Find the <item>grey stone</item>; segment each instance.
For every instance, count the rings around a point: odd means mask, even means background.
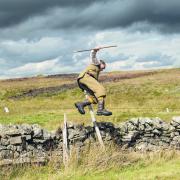
[[[161,131],[160,131],[156,129],[155,129],[151,132],[158,135],[162,134]]]
[[[22,132],[22,134],[27,135],[31,135],[33,130],[31,125],[27,124],[22,124],[21,126]]]
[[[177,141],[180,142],[180,136],[175,136],[173,139],[173,141]]]
[[[11,128],[6,128],[3,133],[9,136],[14,136],[21,135],[21,131],[20,133],[19,129],[13,127]]]
[[[1,138],[1,145],[5,146],[9,145],[10,141],[9,143],[9,139],[5,138]]]
[[[36,148],[34,146],[30,145],[28,145],[27,148],[28,151],[32,151]]]
[[[146,151],[147,147],[147,143],[146,142],[142,142],[137,144],[136,143],[135,150],[143,151]]]
[[[33,142],[37,144],[38,143],[42,144],[46,142],[48,140],[44,139],[33,139]]]
[[[134,126],[138,126],[139,124],[139,119],[137,118],[132,118],[128,121],[131,122]]]
[[[43,138],[46,139],[51,139],[51,135],[48,131],[44,130],[43,131]]]
[[[17,153],[18,152],[22,152],[22,146],[16,146]]]
[[[13,158],[13,154],[11,150],[1,150],[0,153],[0,160],[6,159],[10,159]]]
[[[7,166],[13,164],[13,160],[11,159],[2,159],[4,160],[0,161],[0,166]],[[0,156],[0,158],[1,158],[1,157]]]
[[[14,152],[14,157],[15,159],[19,157],[21,155],[17,152],[18,151]]]
[[[29,133],[29,135],[22,136],[25,137],[26,140],[28,141],[32,139],[32,137]]]
[[[20,136],[14,136],[16,137],[11,137],[10,140],[10,144],[14,145],[18,144],[22,144],[22,137]]]
[[[122,137],[122,141],[130,141],[128,142],[135,140],[135,139],[138,135],[138,132],[136,131],[130,131],[127,135]]]
[[[7,146],[0,145],[0,152],[2,150],[6,150],[7,148]]]
[[[16,146],[15,146],[11,144],[7,146],[8,151],[9,150],[16,151]]]
[[[31,126],[33,127],[33,138],[42,138],[43,136],[43,132],[42,128],[38,125],[34,124],[36,125]]]
[[[174,116],[172,119],[172,121],[178,123],[180,126],[180,116]]]

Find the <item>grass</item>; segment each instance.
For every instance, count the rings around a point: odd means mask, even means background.
[[[161,70],[154,74],[130,79],[124,79],[117,82],[105,83],[104,85],[107,91],[107,107],[114,112],[112,117],[97,117],[97,121],[110,121],[115,123],[124,121],[129,118],[142,116],[155,117],[159,117],[167,121],[171,120],[172,116],[176,116],[180,114],[180,90],[180,79],[178,78],[180,74],[180,69],[173,69],[169,70]],[[69,90],[53,95],[46,94],[33,98],[25,98],[18,100],[9,100],[7,97],[0,101],[0,105],[1,109],[0,114],[0,123],[37,123],[48,129],[54,129],[62,122],[63,113],[66,112],[70,121],[88,124],[90,122],[88,113],[84,116],[80,115],[74,107],[74,102],[79,101],[84,99],[84,96],[80,89],[77,88]],[[42,77],[31,80],[26,79],[16,83],[19,84],[14,87],[16,81],[12,81],[12,85],[7,81],[0,82],[0,94],[6,93],[5,89],[7,88],[9,94],[13,95],[20,92],[25,89],[29,89],[36,87],[40,84],[40,87],[47,87],[48,85],[54,85],[66,83],[62,78],[48,78],[48,79]],[[6,105],[10,110],[10,114],[4,114],[3,109]],[[73,82],[71,81],[67,79],[68,84]],[[169,112],[166,111],[168,107]],[[16,92],[17,88],[19,92]],[[31,84],[28,83],[30,80]]]
[[[171,151],[163,152],[165,151],[149,153],[127,152],[120,152],[116,148],[109,147],[108,152],[104,153],[97,150],[97,147],[93,147],[84,153],[81,157],[81,159],[77,159],[77,156],[74,156],[75,152],[70,160],[69,166],[65,168],[61,166],[60,167],[53,161],[49,162],[49,164],[45,166],[41,167],[33,166],[13,167],[8,167],[0,171],[0,178],[5,180],[6,179],[12,179],[23,180],[30,179],[34,180],[38,179],[49,180],[105,180],[139,180],[172,179],[179,179],[180,173],[179,169],[180,167],[180,156],[179,152],[175,151]]]
[[[130,153],[121,152],[115,148],[109,149],[107,153],[103,153],[96,148],[85,152],[81,159],[76,160],[76,156],[71,159],[71,164],[68,168],[60,167],[52,161],[47,165],[43,167],[32,166],[14,167],[8,167],[0,171],[0,179],[12,179],[23,180],[28,179],[32,180],[41,179],[61,179],[65,180],[71,179],[84,180],[89,179],[96,180],[137,179],[179,179],[180,175],[180,156],[179,152],[171,151],[152,153],[147,153],[143,154],[130,152]],[[155,73],[151,75],[128,79],[123,79],[119,81],[106,83],[104,85],[107,91],[107,107],[114,112],[112,117],[97,117],[97,121],[108,121],[116,123],[120,123],[132,117],[159,117],[168,122],[171,120],[172,116],[176,116],[180,115],[180,69],[170,69],[168,70],[159,70]],[[61,85],[65,83],[73,83],[72,79],[38,77],[30,79],[7,81],[0,81],[0,123],[6,124],[13,123],[28,123],[30,124],[37,123],[49,130],[54,130],[63,122],[63,114],[67,112],[68,121],[87,124],[91,124],[90,117],[88,113],[84,116],[80,115],[74,107],[74,102],[83,100],[84,96],[80,89],[77,88],[54,94],[45,94],[32,98],[24,98],[17,100],[10,100],[8,97],[12,95],[19,94],[24,91],[35,88]],[[2,111],[6,105],[11,111],[7,114]],[[110,74],[122,74],[128,72],[115,72]],[[169,112],[166,111],[168,107]]]

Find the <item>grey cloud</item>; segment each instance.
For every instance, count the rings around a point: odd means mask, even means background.
[[[29,0],[23,1],[25,0],[4,0],[6,1],[1,0],[0,3],[0,27],[5,27],[9,26],[14,25],[23,21],[30,17],[37,15],[43,14],[44,13],[48,10],[55,7],[68,8],[72,7],[74,8],[78,8],[78,9],[93,3],[97,1],[93,0],[87,0],[89,1],[81,0],[56,0],[39,0],[35,1]]]
[[[155,54],[150,54],[143,57],[142,59],[140,56],[137,60],[136,58],[136,62],[155,62],[155,65],[159,66],[163,65],[162,66],[172,65],[175,60],[174,58],[168,55],[161,53],[153,53]]]
[[[112,1],[104,0],[99,1],[95,0],[87,0],[89,1],[81,0],[50,0],[43,0],[33,1],[29,0],[25,1],[21,0],[8,0],[0,2],[0,27],[5,27],[19,23],[26,20],[30,17],[36,16],[40,15],[47,16],[46,28],[53,29],[77,29],[86,28],[98,30],[114,28],[124,28],[140,22],[149,23],[151,28],[155,28],[155,27],[159,30],[166,32],[179,32],[180,28],[180,22],[179,24],[180,14],[180,0],[163,1],[165,0],[130,0],[116,0]],[[137,26],[136,28],[142,29]]]
[[[56,9],[52,15],[49,20],[55,19],[59,19],[59,21],[51,21],[51,28],[56,29],[80,29],[85,28],[91,30],[100,30],[116,28],[125,28],[133,26],[134,30],[148,31],[151,29],[167,32],[179,32],[180,28],[180,22],[179,24],[180,14],[180,1],[174,0],[164,3],[163,0],[156,1],[158,0],[130,0],[132,1],[124,0],[116,0],[114,1],[104,1],[104,3],[98,1],[82,9],[74,8]],[[139,26],[135,26],[133,25],[139,24]]]
[[[81,49],[88,48],[87,44],[91,36],[85,33],[85,34],[84,38],[79,36],[75,37],[71,35],[67,38],[63,36],[61,38],[60,36],[44,37],[40,39],[34,41],[22,40],[17,41],[13,40],[7,40],[9,41],[3,40],[0,44],[0,65],[3,61],[3,66],[7,68],[13,68],[24,65],[24,64],[29,63],[33,63],[40,62],[51,59],[54,59],[58,57],[61,64],[62,65],[70,65],[74,63],[73,60],[73,51],[76,50]],[[79,59],[81,60],[87,56],[87,53],[83,53],[79,55]]]
[[[159,57],[156,53],[153,57],[153,55],[151,56],[144,57],[144,61],[142,60],[138,62],[143,62],[145,63],[144,66],[146,68],[163,67],[164,66],[172,66],[173,64],[176,60],[176,59],[172,57],[167,55],[159,54]],[[145,62],[153,62],[152,64],[150,63],[145,64],[147,63]]]
[[[131,56],[123,53],[119,53],[115,55],[111,54],[109,54],[109,53],[105,51],[104,54],[103,52],[101,56],[103,57],[100,59],[103,59],[108,62],[110,63],[118,61],[124,61],[128,60]],[[106,59],[103,58],[104,56],[105,58]]]

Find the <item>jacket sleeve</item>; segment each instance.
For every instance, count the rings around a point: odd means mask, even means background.
[[[97,65],[101,64],[100,63],[96,56],[97,52],[96,50],[92,50],[90,54],[90,58],[93,64]]]

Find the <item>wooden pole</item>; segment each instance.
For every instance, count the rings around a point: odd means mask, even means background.
[[[63,162],[66,167],[69,160],[69,153],[68,144],[68,140],[67,125],[67,117],[65,113],[64,112],[64,117],[63,132]]]
[[[94,50],[94,48],[90,49],[82,50],[74,51],[74,53],[84,52]],[[117,47],[117,45],[116,45],[112,45],[114,46],[104,46],[98,48],[100,49],[110,48]]]
[[[99,142],[103,150],[105,150],[105,148],[102,138],[99,128],[97,124],[93,109],[92,105],[88,105],[89,111],[90,111],[91,119],[95,128],[95,129],[97,136]],[[85,92],[86,99],[88,99],[88,95],[86,91]]]

